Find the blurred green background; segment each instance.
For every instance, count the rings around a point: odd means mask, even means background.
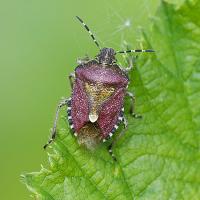
[[[139,25],[147,29],[150,25],[150,18],[154,15],[160,0],[122,0],[99,1],[95,0],[73,1],[65,0],[58,1],[46,0],[42,0],[27,1],[23,0],[13,1],[8,0],[0,2],[0,83],[0,122],[1,126],[0,153],[1,162],[0,167],[0,199],[7,200],[16,200],[30,199],[30,194],[24,185],[20,181],[20,174],[23,172],[39,171],[41,163],[45,164],[47,156],[42,147],[48,138],[54,117],[57,103],[61,97],[70,95],[70,89],[67,77],[73,70],[76,66],[76,59],[82,57],[86,54],[92,57],[99,52],[87,33],[75,18],[75,15],[80,15],[89,26],[103,46],[113,47],[119,50],[124,39],[135,48],[141,48]]]

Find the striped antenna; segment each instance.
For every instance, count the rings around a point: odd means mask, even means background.
[[[118,53],[129,53],[142,52],[156,52],[153,50],[149,49],[145,50],[138,49],[134,50],[130,50],[120,51],[116,51],[116,55]]]
[[[76,17],[82,24],[89,33],[91,37],[95,43],[98,48],[101,49],[99,44],[95,38],[92,32],[91,32],[89,28],[83,21],[80,17],[76,16]]]

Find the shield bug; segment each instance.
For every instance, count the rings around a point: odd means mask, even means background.
[[[89,33],[91,37],[100,51],[98,55],[93,60],[87,59],[79,60],[78,65],[75,69],[75,73],[70,74],[69,79],[71,84],[72,90],[71,98],[65,99],[60,102],[57,108],[51,139],[48,142],[44,147],[45,148],[55,139],[56,133],[56,126],[60,109],[63,106],[67,106],[67,112],[69,124],[80,144],[84,144],[88,149],[94,148],[98,143],[103,142],[112,137],[117,129],[119,124],[123,123],[125,129],[118,135],[120,136],[126,129],[128,124],[124,114],[124,97],[129,96],[132,101],[130,109],[132,116],[136,118],[141,116],[134,114],[134,104],[135,98],[133,94],[127,91],[128,85],[129,83],[128,72],[132,69],[133,65],[131,65],[127,68],[121,68],[116,62],[115,56],[119,53],[150,52],[155,52],[152,50],[136,50],[116,51],[112,48],[101,48],[91,31],[81,18],[77,17],[77,18]],[[112,156],[112,149],[111,149],[114,142],[109,147],[109,151]]]

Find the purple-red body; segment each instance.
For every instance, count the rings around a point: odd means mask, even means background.
[[[98,63],[95,59],[87,63],[79,65],[75,70],[75,78],[70,107],[71,124],[75,132],[78,137],[86,132],[89,138],[93,133],[96,140],[104,140],[110,136],[116,129],[117,125],[122,119],[123,114],[122,110],[123,110],[124,97],[126,93],[126,88],[129,81],[127,75],[116,64],[103,66],[105,65]],[[89,126],[90,130],[89,132],[86,130]],[[82,128],[85,131],[82,134]],[[97,134],[90,132],[95,132],[96,130]]]
[[[146,52],[153,52],[155,51],[150,49],[144,50],[138,49],[134,50],[116,51],[112,48],[101,48],[99,44],[90,30],[80,17],[76,16],[77,18],[88,32],[96,45],[100,51],[98,55],[93,60],[83,59],[75,69],[75,74],[71,74],[69,77],[72,88],[72,95],[70,99],[65,99],[60,102],[57,108],[51,139],[48,142],[44,147],[45,148],[55,139],[57,123],[59,112],[62,106],[67,105],[68,120],[71,128],[74,132],[74,135],[77,136],[79,144],[83,144],[90,149],[95,147],[95,145],[111,137],[118,127],[118,124],[122,121],[126,130],[128,124],[123,112],[124,112],[123,104],[125,95],[129,96],[131,98],[132,102],[130,109],[130,114],[136,118],[141,118],[141,116],[134,113],[134,102],[135,98],[133,94],[127,91],[127,88],[129,81],[127,73],[133,68],[133,62],[130,60],[130,66],[124,69],[120,68],[116,63],[117,62],[115,57],[117,53]],[[109,147],[109,152],[112,152],[112,143]],[[74,81],[71,81],[73,77]]]

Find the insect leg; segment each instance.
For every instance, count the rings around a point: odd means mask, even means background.
[[[51,137],[47,143],[45,144],[43,148],[46,149],[48,145],[52,143],[54,140],[56,136],[56,132],[57,134],[56,130],[58,118],[60,110],[63,106],[66,106],[69,101],[69,99],[63,99],[58,105],[57,107],[56,114],[53,127],[51,130]]]
[[[135,98],[134,94],[130,92],[126,92],[126,95],[131,98],[131,99],[130,114],[135,118],[142,118],[142,116],[138,114],[135,113],[135,109],[134,106],[135,102]]]
[[[135,64],[138,57],[138,55],[134,56],[129,56],[125,59],[127,59],[127,62],[129,66],[126,68],[125,69],[126,72],[128,72],[132,70],[133,69],[134,69]]]
[[[87,54],[84,58],[79,58],[78,57],[77,62],[79,65],[84,64],[85,64],[91,60]]]
[[[70,83],[72,90],[73,88],[74,79],[73,81],[74,77],[75,79],[75,74],[74,73],[70,73],[70,75],[68,76]]]
[[[128,122],[126,118],[123,116],[123,121],[122,119],[124,126],[124,128],[115,139],[115,141],[114,139],[110,145],[109,144],[108,150],[113,159],[116,161],[116,159],[115,155],[114,155],[112,150],[114,145],[115,145],[118,140],[123,136],[126,131],[128,126]]]

